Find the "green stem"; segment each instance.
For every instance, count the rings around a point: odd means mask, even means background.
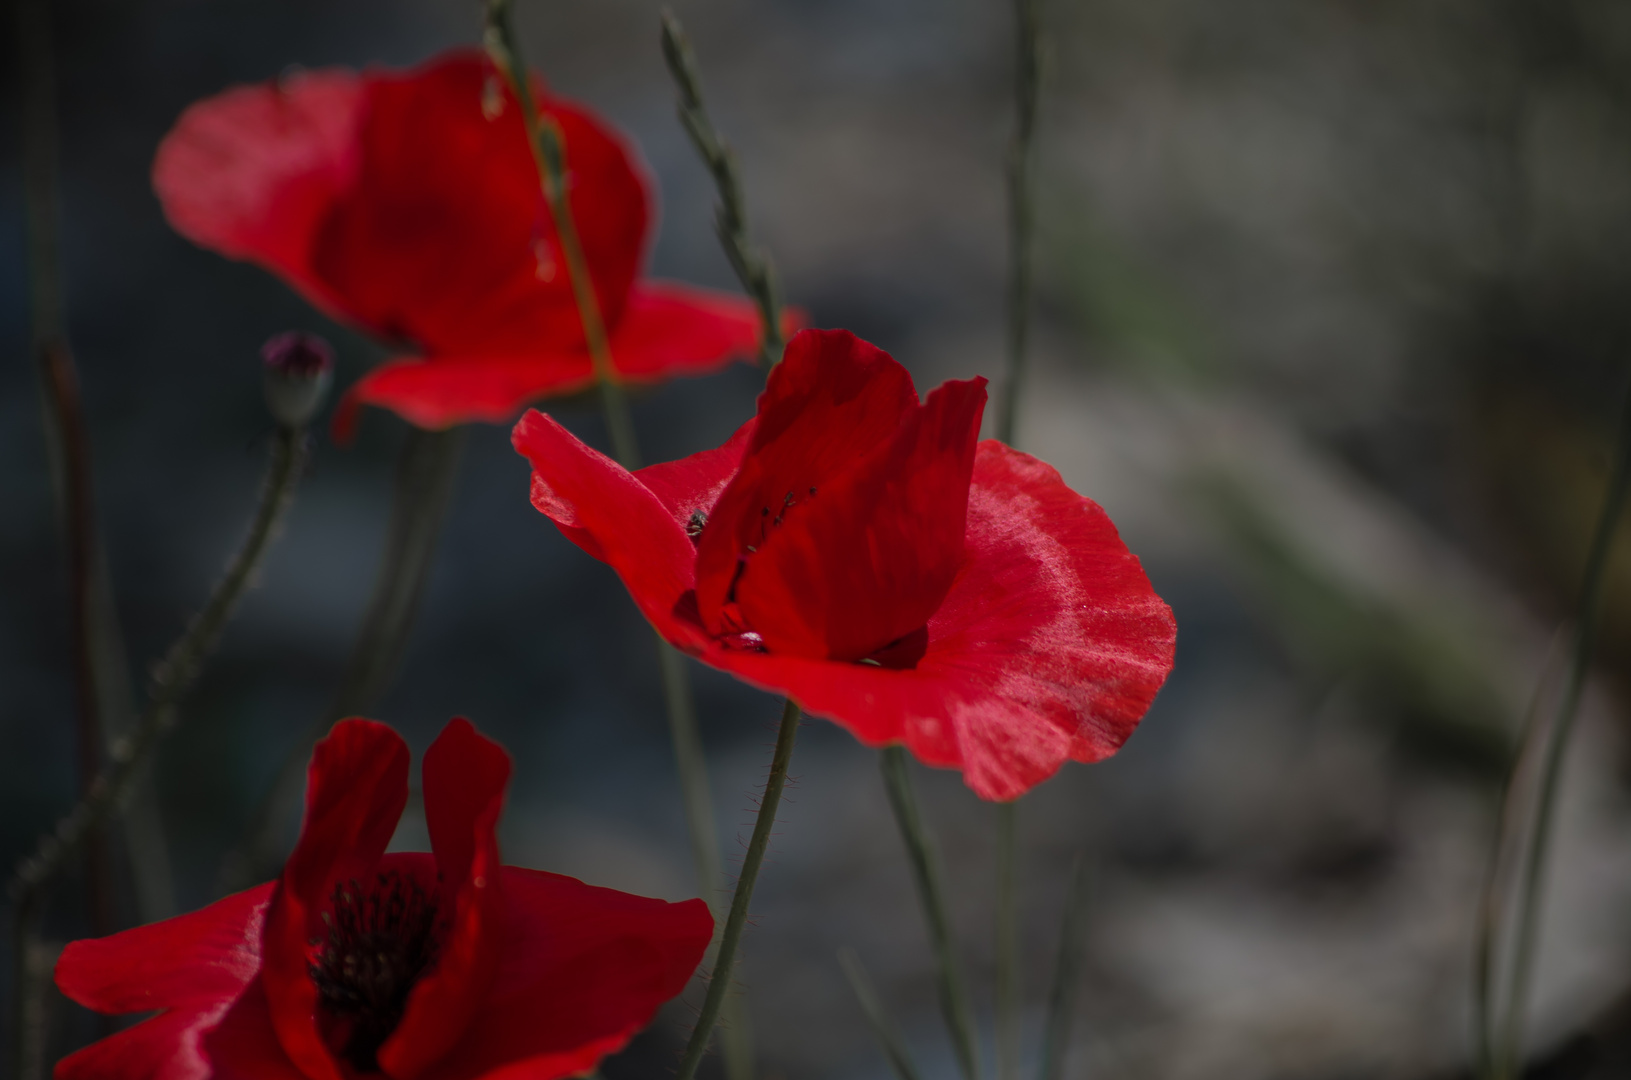
[[[770,838],[784,787],[800,720],[800,712],[796,703],[788,698],[784,707],[769,773],[739,877],[733,894],[729,913],[719,944],[717,957],[711,971],[706,996],[677,1073],[677,1080],[692,1080],[705,1053],[723,1004],[729,992],[736,955],[747,920],[752,896]]]
[[[972,1010],[956,958],[936,854],[924,825],[910,784],[907,754],[898,744],[882,749],[880,763],[891,805],[908,851],[910,862],[937,962],[937,984],[942,1011],[964,1080],[979,1080],[977,1047]]]
[[[1617,528],[1631,490],[1631,393],[1628,393],[1621,417],[1618,448],[1610,481],[1589,551],[1578,606],[1569,675],[1561,703],[1546,742],[1534,819],[1528,834],[1528,857],[1524,869],[1518,908],[1512,980],[1503,1021],[1503,1037],[1497,1063],[1498,1077],[1516,1077],[1523,1061],[1524,1022],[1538,938],[1545,876],[1565,754],[1575,723],[1595,648],[1596,634],[1603,601],[1603,585]]]
[[[506,79],[520,107],[530,148],[568,272],[616,460],[630,472],[640,467],[641,457],[630,409],[611,355],[607,333],[579,238],[565,180],[567,154],[558,127],[538,110],[513,24],[513,6],[509,0],[487,0],[486,51]],[[681,656],[657,634],[658,659],[699,888],[718,914],[716,895],[723,878],[703,746],[695,716],[694,701]],[[726,1001],[725,1054],[729,1080],[750,1080],[752,1072],[751,1036],[744,1006],[737,998]],[[723,954],[723,939],[714,946]]]
[[[147,705],[132,732],[116,742],[85,796],[18,866],[8,890],[15,903],[15,936],[20,976],[25,976],[32,939],[44,892],[70,858],[126,798],[133,780],[160,740],[175,726],[179,701],[194,684],[229,619],[254,576],[287,511],[308,457],[307,436],[303,429],[281,428],[276,435],[266,478],[247,536],[204,606],[152,673]],[[25,1036],[31,1030],[27,1002],[18,1000],[18,1076],[32,1075],[26,1070],[35,1055]],[[32,984],[25,978],[17,983],[18,999],[26,998],[21,989]]]
[[[1009,256],[1009,276],[1007,309],[1009,370],[996,427],[996,439],[1013,446],[1018,406],[1028,365],[1028,326],[1032,287],[1032,255],[1034,224],[1031,173],[1040,81],[1040,26],[1037,0],[1014,0],[1016,21],[1016,124],[1007,154],[1007,180]]]
[[[1019,1080],[1021,1043],[1018,904],[1017,899],[1017,800],[997,804],[996,808],[997,824],[996,862],[997,876],[996,901],[996,972],[995,984],[997,1075],[1000,1080]]]
[[[1069,1039],[1075,994],[1078,983],[1085,922],[1086,860],[1079,852],[1074,859],[1062,920],[1054,979],[1050,989],[1041,1060],[1038,1072],[1039,1080],[1062,1080]]]
[[[784,341],[778,281],[768,255],[753,244],[747,230],[745,201],[734,151],[715,129],[703,102],[695,58],[681,23],[666,7],[661,13],[661,43],[665,60],[676,85],[679,98],[677,112],[681,123],[713,177],[719,197],[715,222],[717,235],[740,282],[759,307],[761,318],[761,359],[771,367],[783,357]]]
[[[318,720],[306,728],[283,758],[274,780],[252,814],[241,845],[224,857],[216,882],[218,893],[230,893],[275,875],[280,859],[284,825],[298,804],[305,767],[313,746],[338,719],[368,712],[377,704],[400,667],[427,584],[453,493],[465,436],[462,429],[434,432],[410,427],[398,458],[391,514],[378,575],[336,696]]]
[[[840,964],[863,1012],[882,1048],[898,1080],[920,1080],[921,1075],[899,1030],[886,1013],[859,958],[853,949],[847,947],[840,950],[838,956]]]

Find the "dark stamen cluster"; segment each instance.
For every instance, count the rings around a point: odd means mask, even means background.
[[[350,1022],[350,1032],[342,1055],[360,1072],[378,1072],[377,1051],[401,1020],[412,986],[434,961],[437,947],[437,910],[435,899],[410,878],[394,871],[380,874],[366,893],[356,879],[336,887],[331,899],[333,912],[322,915],[328,935],[309,967],[309,973],[318,990],[321,1005],[330,1015]]]

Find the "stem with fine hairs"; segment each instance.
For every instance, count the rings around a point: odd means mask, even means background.
[[[566,183],[567,153],[558,126],[538,109],[514,28],[512,4],[507,0],[487,0],[485,46],[496,68],[503,74],[521,110],[524,128],[568,273],[599,392],[615,459],[630,472],[641,466],[641,456],[629,407],[611,354],[605,326],[576,227]],[[684,658],[658,634],[654,637],[686,819],[699,887],[719,922],[720,906],[718,894],[724,880],[705,756]],[[728,1080],[752,1080],[752,1048],[747,1016],[740,998],[730,997],[722,1003],[726,1016],[723,1039]],[[723,933],[714,946],[716,968],[727,956]]]
[[[745,202],[734,152],[716,130],[703,102],[695,58],[681,23],[667,7],[661,13],[661,43],[665,60],[676,85],[679,99],[677,111],[681,123],[714,179],[719,198],[715,222],[717,235],[740,282],[759,307],[761,319],[761,358],[768,368],[781,360],[785,342],[779,285],[768,255],[753,244],[747,232]]]

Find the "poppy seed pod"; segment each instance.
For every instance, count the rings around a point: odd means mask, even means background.
[[[334,365],[333,349],[325,340],[318,336],[298,331],[291,331],[271,337],[262,347],[264,393],[269,411],[281,426],[302,427],[309,423],[320,407],[332,380]]]

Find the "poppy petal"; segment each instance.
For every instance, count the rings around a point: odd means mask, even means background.
[[[719,369],[732,360],[754,359],[759,348],[760,320],[757,305],[741,296],[668,282],[646,281],[634,285],[620,320],[613,326],[609,344],[615,368],[627,379],[640,380],[679,374],[702,374]]]
[[[54,975],[59,989],[72,1000],[100,1012],[115,1014],[184,1007],[231,998],[256,975],[260,961],[262,919],[273,888],[270,883],[229,896],[200,910],[105,937],[68,943],[58,961]]]
[[[712,935],[713,920],[703,900],[674,904],[591,886],[565,876],[508,867],[503,870],[509,930],[493,990],[463,1041],[427,1077],[436,1080],[460,1080],[496,1076],[545,1080],[588,1073],[604,1055],[616,1051],[649,1022],[659,1006],[682,991],[700,962]]]
[[[699,452],[685,458],[645,467],[635,472],[635,477],[652,492],[682,527],[692,527],[694,514],[700,511],[705,518],[711,515],[721,494],[739,467],[756,422],[750,418],[720,447]]]
[[[436,967],[416,983],[396,1030],[378,1050],[381,1069],[395,1080],[409,1080],[425,1071],[457,1043],[484,1002],[505,943],[500,863],[496,832],[511,772],[510,756],[497,744],[479,734],[467,719],[454,718],[425,753],[422,768],[426,819],[446,902],[453,904],[448,931],[438,950]]]
[[[531,496],[534,507],[553,520],[566,536],[617,572],[644,615],[664,636],[682,648],[699,649],[708,641],[700,626],[677,615],[675,610],[692,586],[696,551],[680,522],[647,486],[611,459],[582,443],[551,417],[534,410],[525,414],[512,433],[513,447],[531,462],[533,470]]]
[[[918,405],[917,394],[905,369],[882,351],[843,330],[803,330],[790,340],[781,363],[772,370],[759,400],[756,426],[740,470],[720,497],[698,547],[695,575],[698,607],[703,623],[714,633],[724,632],[723,610],[743,555],[763,542],[768,521],[790,493],[799,493],[841,474],[847,467],[893,439],[909,411]]]
[[[407,73],[372,73],[367,77],[368,109],[358,134],[361,156],[356,182],[340,195],[313,241],[312,265],[356,319],[388,339],[413,341],[430,354],[516,354],[581,351],[583,336],[573,292],[530,151],[518,104],[482,53],[459,49]],[[641,263],[650,215],[650,195],[633,147],[587,111],[545,95],[539,108],[559,128],[568,161],[567,191],[589,273],[607,325],[616,324]]]
[[[407,801],[409,753],[406,743],[389,726],[365,719],[341,720],[316,747],[309,767],[305,814],[298,843],[286,863],[267,916],[262,977],[279,1041],[295,1064],[313,1080],[338,1080],[340,1073],[316,1026],[318,991],[308,973],[311,941],[324,938],[323,916],[335,883],[369,878],[392,837]]]
[[[912,667],[902,670],[729,649],[713,643],[699,658],[762,688],[792,696],[807,712],[834,720],[870,747],[900,742],[926,764],[959,768],[969,787],[986,800],[1011,800],[1056,772],[1065,760],[1097,761],[1115,752],[1138,724],[1171,668],[1176,630],[1171,614],[1099,505],[1071,491],[1047,464],[990,440],[978,447],[970,496],[964,565],[929,625],[925,651]]]
[[[768,538],[746,562],[735,593],[742,613],[771,652],[858,661],[924,625],[940,606],[962,562],[971,473],[986,394],[984,379],[949,382],[930,394],[926,404],[910,408],[894,438],[820,490],[795,490],[774,507]]]
[[[189,107],[160,144],[152,168],[152,182],[169,224],[193,242],[232,258],[253,261],[279,275],[312,302],[332,314],[349,315],[349,306],[312,266],[312,240],[338,198],[353,182],[361,161],[356,135],[366,105],[362,79],[350,71],[332,69],[297,73],[255,85],[235,87]]]

